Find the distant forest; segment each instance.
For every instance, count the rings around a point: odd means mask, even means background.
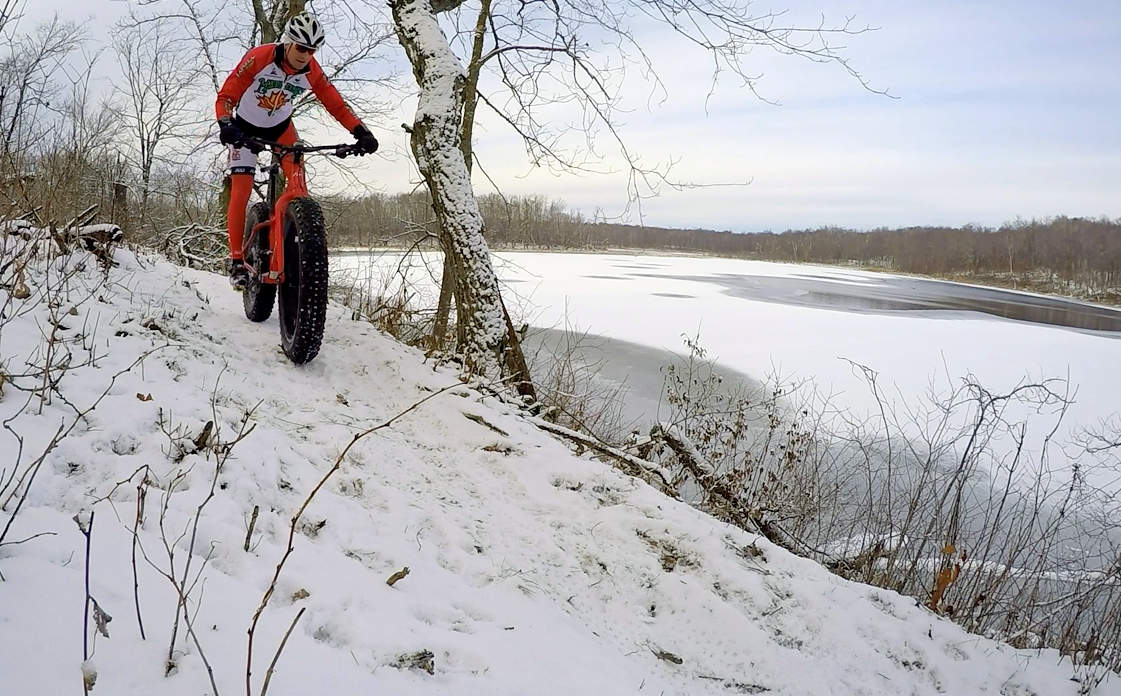
[[[481,198],[489,242],[494,249],[562,250],[590,251],[624,249],[695,253],[760,260],[854,266],[941,277],[967,279],[1121,304],[1121,220],[1057,217],[1052,219],[1008,222],[1000,227],[915,227],[856,231],[835,227],[782,232],[740,233],[702,229],[674,229],[588,221],[559,202],[538,196],[504,197],[489,195]],[[356,200],[333,200],[328,205],[333,246],[411,246],[433,231],[429,203],[424,195],[372,196]]]

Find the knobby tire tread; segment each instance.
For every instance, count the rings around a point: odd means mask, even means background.
[[[299,292],[293,297],[291,292],[281,291],[280,316],[282,347],[286,355],[296,364],[304,364],[315,358],[320,349],[324,331],[328,292],[328,266],[325,224],[321,208],[315,200],[308,198],[296,198],[289,203],[285,219],[286,239],[291,235],[299,242],[286,244],[286,282],[290,268],[298,273]],[[288,249],[298,248],[298,264],[292,264],[287,261]],[[295,321],[289,333],[288,329],[293,312]]]
[[[261,322],[269,318],[273,310],[277,288],[276,284],[264,283],[254,278],[250,278],[249,282],[243,292],[243,304],[246,317],[253,322]],[[245,234],[247,239],[255,225],[268,219],[271,215],[270,207],[265,202],[258,202],[252,206],[246,216]],[[269,249],[268,229],[264,229],[259,235],[254,249],[249,250],[249,254],[258,254],[253,260],[253,265],[260,267],[261,252]]]

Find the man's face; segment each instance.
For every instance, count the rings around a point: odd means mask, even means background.
[[[285,48],[285,59],[294,69],[301,70],[307,66],[316,50],[308,48],[292,43],[288,43]]]

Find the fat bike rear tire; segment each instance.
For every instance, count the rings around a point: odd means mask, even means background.
[[[284,282],[279,285],[279,317],[282,350],[294,364],[304,364],[314,359],[319,352],[323,336],[327,304],[328,278],[328,265],[325,226],[321,208],[315,200],[308,198],[296,198],[289,203],[284,219]]]

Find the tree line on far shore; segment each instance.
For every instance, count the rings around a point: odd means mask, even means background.
[[[833,226],[784,232],[739,233],[702,229],[677,229],[590,221],[559,201],[540,196],[505,197],[492,195],[480,197],[490,245],[496,249],[597,250],[616,248],[695,253],[773,261],[853,265],[934,276],[971,277],[1106,300],[1121,301],[1121,219],[1056,217],[1043,220],[1014,220],[996,228],[967,225],[960,227],[920,226],[857,231]],[[431,208],[424,194],[372,195],[357,200],[335,199],[330,206],[338,215],[331,228],[334,246],[411,246],[432,233]]]

